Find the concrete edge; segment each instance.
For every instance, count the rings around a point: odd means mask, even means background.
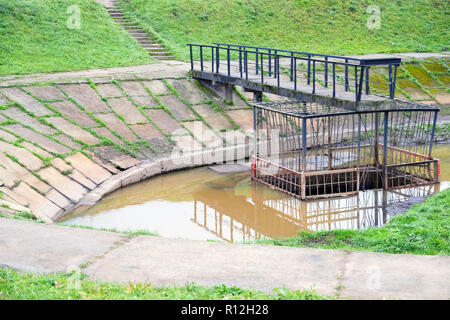
[[[110,177],[88,193],[77,203],[50,219],[49,223],[56,223],[69,214],[74,212],[75,210],[86,209],[94,205],[98,202],[105,196],[119,189],[135,183],[141,182],[158,175],[175,171],[214,164],[220,164],[249,158],[253,148],[253,142],[239,145],[195,152],[176,157],[166,157],[156,161],[144,161],[138,164]],[[226,156],[230,154],[234,154],[231,159]],[[223,157],[216,157],[222,153]]]

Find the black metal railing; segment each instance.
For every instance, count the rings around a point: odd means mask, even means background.
[[[342,87],[341,91],[354,92],[356,101],[361,101],[362,94],[370,95],[372,85],[379,87],[386,86],[387,95],[393,100],[395,93],[395,89],[397,69],[401,62],[401,58],[359,58],[303,52],[271,48],[218,43],[212,45],[189,44],[191,69],[193,71],[198,66],[202,72],[209,72],[247,80],[251,79],[260,80],[262,84],[269,79],[277,79],[275,85],[279,87],[289,86],[295,90],[302,90],[301,86],[312,86],[312,94],[319,94],[320,88],[331,89],[330,96],[336,97],[336,88]],[[373,67],[387,68],[386,82],[369,78]],[[284,73],[289,75],[288,84],[280,75]],[[199,66],[195,64],[198,60]],[[199,50],[194,52],[194,48]]]

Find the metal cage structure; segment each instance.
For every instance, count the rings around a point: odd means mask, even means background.
[[[366,109],[358,111],[321,103],[294,100],[278,102],[253,102],[255,136],[254,143],[254,154],[252,158],[252,179],[302,199],[311,199],[351,195],[367,189],[392,189],[408,186],[416,186],[439,182],[439,161],[431,156],[433,142],[439,108],[427,105],[396,99],[391,106],[381,109]]]

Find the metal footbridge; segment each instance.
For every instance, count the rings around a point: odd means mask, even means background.
[[[262,101],[262,93],[269,93],[304,101],[328,104],[354,110],[362,110],[367,107],[381,109],[385,106],[391,107],[394,102],[397,69],[401,62],[400,58],[379,55],[362,57],[363,58],[311,53],[262,47],[231,44],[215,43],[213,45],[189,44],[191,70],[193,78],[230,86],[241,86],[245,91],[254,92],[256,101]]]

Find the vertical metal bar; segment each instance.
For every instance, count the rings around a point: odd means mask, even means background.
[[[294,89],[296,92],[297,88],[297,64],[296,59],[298,58],[293,58],[295,59],[294,64]]]
[[[310,71],[311,67],[311,56],[312,55],[308,54],[308,59],[307,74],[307,83],[309,86],[310,82],[310,73],[311,69]]]
[[[383,136],[384,134],[383,147],[383,162],[382,166],[383,184],[383,189],[387,191],[388,186],[387,179],[387,170],[386,166],[387,156],[388,134],[389,136],[388,128],[388,124],[389,112],[385,112],[384,115],[384,129]]]
[[[312,93],[315,94],[315,60],[313,60],[313,89]]]
[[[293,56],[293,52],[291,52],[291,59],[290,74],[290,81],[293,81],[293,60],[294,60]]]
[[[349,89],[348,72],[348,59],[345,59],[345,91],[348,91]]]
[[[219,47],[217,45],[216,50],[216,73],[219,73],[220,57]]]
[[[189,44],[190,50],[190,56],[191,70],[195,69],[194,68],[193,61],[193,57],[192,46],[193,45]]]
[[[305,172],[306,170],[306,165],[307,147],[307,118],[303,118],[302,121],[302,171]]]
[[[393,99],[393,95],[392,84],[393,84],[392,79],[393,81],[392,76],[392,65],[389,65],[389,95],[390,99]]]
[[[438,114],[438,111],[435,111],[434,117],[432,130],[431,135],[430,143],[429,148],[429,153],[428,155],[431,159],[432,152],[432,148],[434,140],[435,131]]]
[[[336,83],[335,79],[336,81],[335,70],[335,63],[333,63],[332,67],[333,65],[332,71],[333,69],[333,99],[336,95]]]
[[[370,67],[367,66],[365,70],[365,93],[367,96],[370,92],[369,83],[369,73]]]
[[[201,67],[201,71],[202,71],[204,70],[203,65],[203,46],[200,46],[200,57]]]
[[[279,62],[279,58],[278,56],[278,60],[273,63],[276,63],[277,65],[275,67],[277,71],[278,72],[274,72],[274,78],[278,78],[276,77],[279,76],[279,68],[278,66]],[[274,52],[275,56],[279,54],[278,53],[276,49]]]
[[[211,47],[211,72],[214,73],[214,49],[215,48]]]
[[[364,71],[365,67],[361,67],[360,78],[358,90],[357,93],[358,91],[357,101],[361,101],[362,91],[362,89],[364,81],[364,73],[365,73]]]
[[[359,170],[360,164],[360,160],[361,142],[361,115],[362,114],[358,113],[358,127],[357,144],[357,166]]]
[[[246,76],[246,80],[248,80],[248,54],[246,50],[244,52],[244,60],[245,68]]]
[[[355,78],[355,100],[358,101],[358,71],[357,66],[354,66]]]
[[[259,65],[257,64],[259,64],[258,53],[258,48],[256,48],[255,52],[255,56],[256,70],[256,74],[258,74]]]
[[[263,55],[262,53],[260,54],[261,60],[261,84],[265,83],[264,82],[264,74],[263,59]]]
[[[242,51],[240,46],[239,48],[239,66],[240,78],[244,77],[243,76],[242,63]]]
[[[327,89],[328,85],[328,57],[325,57],[325,80],[324,78],[325,82],[325,86]]]
[[[227,73],[229,77],[231,73],[230,70],[230,49],[228,46],[227,51]]]
[[[280,74],[279,73],[279,56],[277,55],[275,55],[276,67],[276,73]],[[277,80],[277,86],[280,87],[280,77],[278,77]]]
[[[269,48],[268,53],[269,51],[268,60],[269,58],[268,64],[269,76],[273,75],[272,74],[271,57],[271,51]]]

